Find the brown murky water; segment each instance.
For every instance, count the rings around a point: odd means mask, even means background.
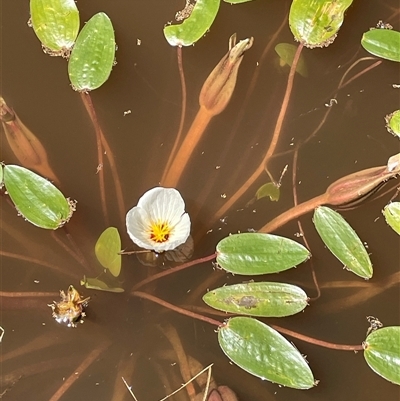
[[[399,399],[399,388],[376,376],[367,366],[361,354],[323,349],[297,340],[295,344],[306,357],[320,385],[308,391],[297,391],[259,380],[230,364],[219,348],[214,327],[167,311],[161,307],[129,296],[129,290],[137,281],[159,270],[145,268],[133,256],[123,258],[124,295],[81,290],[92,298],[84,325],[72,330],[54,322],[47,304],[57,297],[1,298],[1,325],[6,330],[2,345],[2,393],[5,400],[48,400],[90,354],[94,361],[64,395],[61,400],[131,400],[120,378],[124,375],[140,401],[157,400],[166,395],[164,376],[173,390],[182,383],[177,359],[159,327],[175,326],[186,353],[205,366],[213,362],[216,382],[230,386],[242,401],[289,400],[310,400]],[[227,109],[213,120],[194,155],[179,187],[191,214],[196,258],[214,253],[217,241],[232,232],[256,229],[292,205],[291,152],[274,159],[269,167],[277,178],[286,164],[290,167],[283,180],[281,200],[275,204],[264,199],[245,209],[257,188],[267,180],[266,174],[221,220],[213,223],[213,215],[261,161],[280,109],[288,72],[279,66],[273,48],[260,65],[261,54],[286,17],[290,1],[259,1],[235,6],[223,3],[211,32],[194,46],[182,51],[188,94],[186,129],[197,111],[199,91],[207,75],[227,50],[228,38],[236,31],[239,39],[254,35],[255,45],[245,54],[234,95]],[[108,82],[91,95],[103,129],[114,152],[128,210],[144,192],[158,184],[180,121],[181,95],[175,49],[167,45],[161,29],[183,5],[181,1],[144,1],[77,1],[83,22],[99,11],[107,12],[114,25],[118,47],[117,63]],[[94,132],[78,94],[69,87],[66,61],[45,56],[32,30],[27,26],[29,2],[2,1],[2,96],[44,144],[65,195],[78,200],[78,209],[67,228],[90,263],[94,263],[93,247],[98,236],[106,227],[100,207]],[[377,316],[386,326],[399,325],[399,283],[371,298],[368,294],[399,269],[398,237],[387,227],[380,212],[390,195],[343,214],[367,244],[376,271],[360,303],[349,307],[345,301],[357,288],[326,289],[332,281],[362,282],[341,269],[341,264],[328,253],[315,233],[310,215],[302,218],[322,292],[321,298],[299,315],[279,320],[267,320],[312,337],[342,344],[360,344],[366,336],[366,315]],[[361,169],[385,164],[388,157],[399,151],[398,141],[385,131],[383,117],[398,107],[399,93],[391,84],[400,84],[398,64],[384,62],[340,91],[337,103],[317,135],[300,150],[297,174],[299,200],[306,200],[322,192],[335,179]],[[291,150],[292,144],[307,137],[319,124],[343,74],[356,59],[368,56],[359,43],[362,33],[382,19],[399,29],[396,1],[356,3],[349,10],[336,42],[328,48],[304,51],[309,78],[297,76],[278,151]],[[48,233],[25,223],[2,197],[1,216],[1,251],[27,256],[57,266],[59,270],[4,255],[1,260],[2,292],[58,292],[72,284],[79,289],[79,280],[86,272]],[[211,287],[244,280],[214,270],[210,262],[153,283],[143,290],[175,304],[202,305],[201,295]],[[308,262],[293,270],[266,279],[300,284],[312,298],[315,294]],[[106,171],[108,204],[112,225],[119,227],[124,248],[131,245],[117,211],[110,174]],[[294,239],[299,227],[293,222],[279,229],[278,233]],[[248,104],[243,103],[254,73],[259,72],[257,84]],[[293,42],[286,22],[276,42]],[[7,163],[15,162],[2,139],[1,158]],[[373,63],[366,60],[350,74],[355,74]],[[65,240],[63,231],[56,236]]]

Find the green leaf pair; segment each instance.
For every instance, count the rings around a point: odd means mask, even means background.
[[[108,16],[101,12],[93,16],[85,25],[79,34],[79,12],[73,0],[30,0],[31,19],[33,28],[46,51],[53,55],[60,55],[69,59],[68,68],[69,78],[74,89],[80,92],[87,92],[98,88],[108,79],[114,63],[115,55],[115,39],[113,26]]]
[[[125,292],[123,288],[119,287],[119,283],[113,278],[117,278],[120,274],[121,270],[121,257],[120,253],[121,249],[121,239],[117,228],[113,227],[109,227],[105,230],[104,230],[98,239],[95,246],[95,254],[99,262],[107,271],[101,273],[98,277],[93,278],[84,276],[84,277],[81,281],[81,285],[85,286],[87,289],[91,289],[117,293]],[[111,273],[112,277],[105,275],[103,279],[98,278],[108,271]]]

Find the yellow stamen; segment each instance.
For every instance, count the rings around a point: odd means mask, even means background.
[[[168,223],[164,222],[159,222],[151,224],[150,231],[150,239],[155,242],[159,243],[163,243],[167,241],[168,241],[170,235],[172,230]]]

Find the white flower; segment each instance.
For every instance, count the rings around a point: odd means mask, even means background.
[[[126,220],[127,232],[134,243],[143,248],[161,252],[174,249],[178,246],[186,241],[189,236],[191,223],[189,216],[185,211],[185,204],[179,192],[175,189],[171,188],[155,187],[144,194],[139,200],[138,205],[129,210],[126,216]]]

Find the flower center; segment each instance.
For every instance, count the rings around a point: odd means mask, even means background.
[[[150,229],[150,239],[155,242],[159,243],[163,243],[167,241],[168,241],[170,235],[172,230],[168,223],[162,222],[158,222],[156,223],[152,223]]]

